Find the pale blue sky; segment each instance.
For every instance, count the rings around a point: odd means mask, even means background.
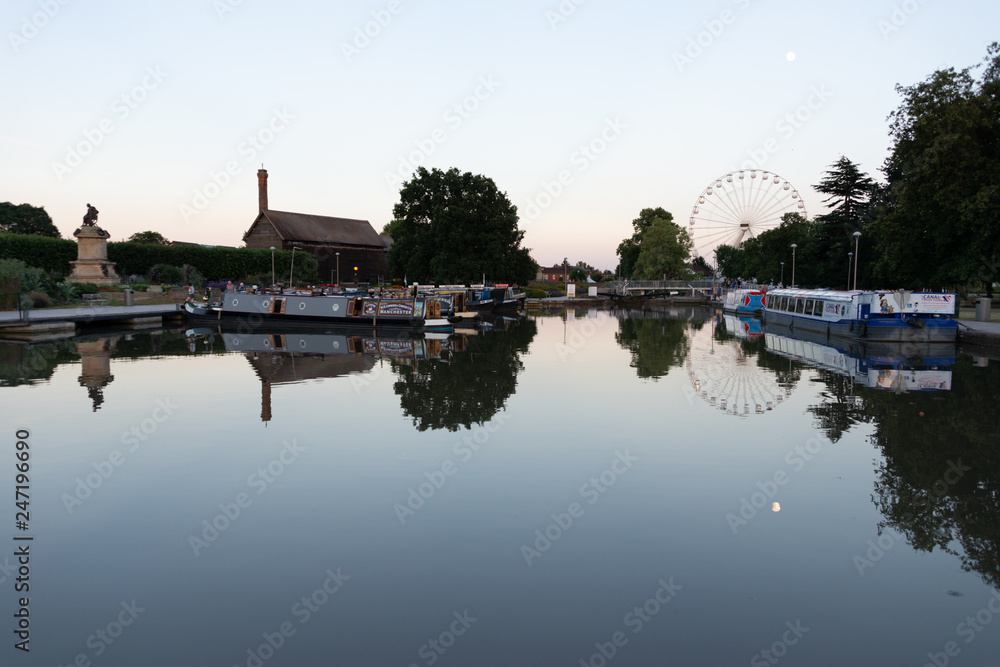
[[[117,240],[150,228],[176,240],[236,246],[257,213],[256,170],[262,161],[269,172],[269,204],[274,209],[368,219],[378,231],[389,219],[399,191],[386,175],[413,164],[481,173],[493,179],[519,208],[527,245],[543,266],[569,258],[613,269],[615,248],[642,207],[664,206],[685,227],[693,204],[707,184],[750,159],[770,138],[778,148],[761,165],[788,180],[802,193],[810,217],[823,211],[812,186],[842,153],[876,177],[889,148],[886,117],[900,102],[893,86],[914,84],[939,68],[974,65],[999,36],[1000,10],[995,2],[846,1],[831,3],[744,0],[698,3],[514,0],[505,3],[415,2],[326,2],[250,0],[176,0],[170,3],[75,0],[6,0],[0,13],[4,42],[0,50],[0,200],[44,205],[65,237],[78,227],[89,201],[101,211],[100,224]],[[818,91],[828,96],[789,137],[776,124]],[[363,49],[344,55],[375,12],[391,19]],[[702,33],[703,53],[679,68],[675,60]],[[603,134],[609,140],[603,153],[587,158],[578,150]],[[235,176],[216,192],[211,175],[229,164]],[[562,191],[548,202],[544,186],[566,170]],[[67,164],[70,147],[88,151],[78,164]],[[553,25],[560,6],[574,9]],[[460,114],[453,107],[467,99],[471,109]],[[207,190],[211,198],[198,203],[194,192]],[[259,151],[246,140],[260,134]]]

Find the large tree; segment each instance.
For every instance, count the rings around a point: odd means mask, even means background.
[[[0,207],[0,231],[19,234],[29,234],[60,238],[60,234],[48,213],[43,208],[25,204],[15,205],[10,202],[1,202]]]
[[[619,244],[616,253],[620,258],[620,273],[623,278],[633,278],[640,253],[643,234],[658,220],[673,221],[673,215],[661,207],[642,209],[638,217],[632,221],[633,233],[630,237],[625,239]]]
[[[981,281],[989,290],[996,279],[1000,248],[1000,43],[990,45],[982,77],[977,80],[973,68],[939,70],[915,86],[896,86],[904,101],[890,116],[890,135],[893,141],[892,151],[882,169],[888,181],[888,194],[880,215],[872,224],[872,236],[878,250],[877,275],[887,287],[952,287],[972,281]]]
[[[420,167],[411,179],[402,185],[399,202],[393,207],[394,221],[390,226],[394,241],[389,253],[390,270],[397,277],[447,283],[476,281],[484,277],[494,281],[524,284],[535,278],[538,269],[527,248],[521,248],[524,232],[518,228],[517,209],[491,179],[453,168],[447,171]]]
[[[170,241],[159,233],[154,231],[145,231],[132,234],[128,240],[131,242],[160,245],[170,245]]]
[[[855,244],[854,232],[862,232],[867,206],[876,183],[847,157],[841,156],[823,176],[819,184],[813,186],[815,190],[828,196],[822,201],[831,207],[831,212],[816,217],[817,227],[816,231],[820,254],[817,258],[819,264],[815,267],[820,284],[830,287],[846,286],[847,276],[844,270],[845,261],[854,250]],[[869,256],[871,247],[866,245]]]
[[[633,273],[636,278],[649,280],[690,278],[691,272],[686,263],[692,248],[692,242],[687,232],[671,221],[661,218],[656,218],[650,227],[642,233],[640,251]]]

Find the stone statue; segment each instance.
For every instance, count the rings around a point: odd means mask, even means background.
[[[150,284],[160,284],[161,280],[160,276],[160,272],[158,268],[154,266],[151,270],[149,280]]]
[[[87,205],[87,212],[83,219],[83,226],[96,226],[99,211],[89,203]]]

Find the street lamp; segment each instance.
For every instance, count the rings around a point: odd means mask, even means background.
[[[854,272],[853,289],[856,289],[857,270],[858,252],[858,245],[861,235],[861,231],[855,231],[853,234],[856,243],[854,259]]]
[[[294,255],[296,250],[302,250],[301,248],[293,247],[293,253],[291,259],[290,273],[289,282],[289,289],[293,288],[293,279],[294,259]]]
[[[356,266],[354,266],[355,277],[355,281],[354,282],[356,287],[358,283],[357,279],[357,275],[358,267]]]
[[[791,247],[793,251],[792,274],[792,282],[791,286],[794,287],[795,285],[795,255],[797,244],[793,243]]]
[[[780,283],[783,287],[783,279],[784,261],[780,262],[781,266],[781,276]]]
[[[274,255],[275,247],[271,245],[270,249],[271,253],[272,265],[272,288],[275,283],[275,274]]]
[[[848,275],[847,280],[848,290],[850,287],[851,267],[852,259],[854,252],[848,252]]]
[[[339,287],[339,258],[340,254],[341,253],[337,252],[335,253],[336,259],[336,286]]]

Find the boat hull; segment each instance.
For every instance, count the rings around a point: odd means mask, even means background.
[[[332,296],[252,294],[226,291],[220,306],[206,307],[189,303],[184,306],[189,319],[202,322],[231,322],[256,329],[276,325],[289,325],[311,327],[403,328],[442,331],[451,329],[452,325],[447,319],[426,316],[434,309],[434,302],[423,298],[411,299],[386,299],[340,295]]]

